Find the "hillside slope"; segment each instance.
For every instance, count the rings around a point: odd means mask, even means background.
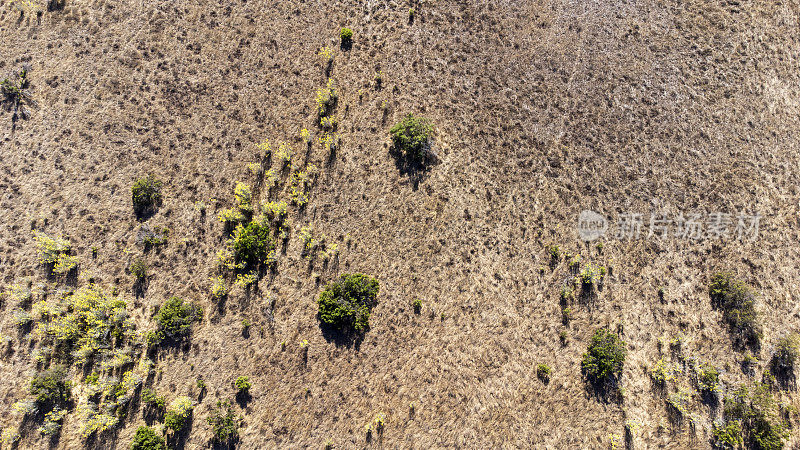
[[[721,396],[761,380],[778,339],[799,329],[797,300],[799,183],[798,4],[792,3],[715,1],[571,2],[338,2],[334,1],[122,2],[67,0],[65,8],[22,16],[9,0],[0,0],[0,71],[7,73],[29,64],[36,109],[13,124],[8,110],[0,116],[0,288],[30,284],[37,300],[94,283],[124,299],[138,330],[151,331],[157,306],[172,295],[196,302],[206,310],[185,348],[160,349],[154,354],[155,371],[145,384],[168,398],[187,394],[196,401],[191,428],[179,446],[207,448],[213,434],[205,419],[217,399],[234,399],[233,378],[249,375],[252,399],[234,406],[245,417],[238,448],[321,448],[328,439],[338,448],[605,448],[625,434],[625,423],[638,423],[632,441],[635,448],[709,448],[713,424],[723,409],[693,396],[683,421],[667,408],[668,394],[693,385],[687,368],[661,393],[648,375],[661,356],[686,367],[703,360],[721,369]],[[269,139],[274,151],[283,140],[294,148],[293,168],[312,163],[320,170],[304,208],[289,206],[289,237],[278,256],[277,268],[250,290],[233,288],[224,303],[213,299],[210,291],[226,236],[217,214],[233,205],[236,181],[251,184],[258,199],[289,199],[288,173],[269,192],[247,168],[260,157],[255,145]],[[135,401],[117,427],[85,439],[77,411],[66,416],[60,436],[51,442],[10,406],[25,397],[43,345],[36,333],[17,328],[15,296],[7,293],[0,304],[0,332],[9,341],[0,361],[2,430],[22,429],[19,448],[127,448],[144,415]],[[580,240],[576,224],[581,210],[597,210],[614,224],[627,213],[680,215],[721,212],[761,215],[757,240],[656,238],[604,238],[602,251]],[[363,340],[349,343],[324,333],[317,318],[317,298],[324,285],[346,272],[364,272],[380,280],[380,293]],[[730,270],[754,288],[764,335],[752,376],[740,368],[746,353],[735,347],[721,312],[712,306],[707,289],[713,272]],[[619,402],[596,397],[581,374],[581,358],[595,329],[608,326],[628,344]],[[409,111],[432,119],[437,162],[423,172],[405,173],[390,152],[389,128]],[[572,320],[562,324],[561,292],[571,275],[568,258],[551,265],[550,245],[609,269],[592,302],[571,302]],[[327,45],[335,51],[331,73],[340,93],[335,113],[341,145],[332,158],[320,143],[315,93],[328,80],[318,50]],[[33,229],[70,239],[79,262],[75,279],[52,278],[37,260]],[[163,205],[146,221],[136,217],[131,204],[131,184],[148,173],[163,181]],[[338,264],[303,257],[299,230],[308,225],[339,247]],[[136,239],[142,225],[169,227],[168,245],[146,251]],[[139,290],[128,266],[140,257],[150,266],[147,283]],[[367,442],[365,428],[379,414],[386,416],[384,430]],[[796,391],[776,388],[773,395],[784,405],[799,405]],[[339,48],[339,28],[353,28],[353,48]],[[84,373],[73,365],[74,395],[80,404]],[[549,384],[536,379],[540,362],[553,368]],[[314,134],[308,153],[299,135],[304,127]],[[678,337],[680,359],[666,349]],[[198,377],[209,387],[199,402]],[[411,308],[415,297],[423,302],[420,315]],[[800,442],[793,432],[785,446]]]

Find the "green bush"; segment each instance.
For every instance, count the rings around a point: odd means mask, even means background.
[[[149,389],[143,389],[141,397],[143,402],[145,406],[149,411],[158,415],[163,414],[166,409],[166,401],[164,396],[160,396],[156,394],[153,390]]]
[[[30,380],[30,392],[34,397],[37,404],[44,410],[50,410],[53,406],[69,402],[71,398],[71,383],[66,378],[67,374],[63,367],[58,366],[39,373]]]
[[[410,161],[417,163],[424,163],[428,155],[429,142],[433,131],[433,127],[429,120],[421,117],[417,117],[412,114],[408,114],[390,129],[390,132],[394,147],[399,151]]]
[[[133,275],[137,282],[142,282],[146,279],[147,275],[147,263],[143,259],[139,258],[130,265],[129,269],[132,275]]]
[[[211,412],[210,416],[206,419],[208,424],[212,426],[213,442],[216,444],[230,447],[238,438],[238,430],[241,420],[234,412],[229,402],[218,401],[215,408]]]
[[[755,306],[755,294],[751,288],[743,282],[734,278],[730,273],[721,272],[713,275],[709,287],[709,294],[713,306],[722,310],[724,319],[727,323],[734,337],[734,341],[739,347],[749,346],[759,348],[762,332]]]
[[[340,37],[342,45],[347,45],[351,43],[352,41],[353,31],[350,29],[345,27],[340,30]]]
[[[329,283],[321,293],[318,300],[320,320],[324,323],[331,325],[343,331],[363,332],[369,329],[369,319],[371,308],[376,304],[376,300],[379,290],[379,281],[363,274],[343,274],[338,281]]]
[[[162,198],[161,190],[162,186],[162,182],[151,175],[146,176],[148,177],[139,178],[134,184],[131,189],[132,193],[132,202],[135,213],[140,216],[153,212],[161,204]]]
[[[160,436],[151,428],[147,426],[140,426],[137,430],[131,444],[131,450],[168,450],[164,439]]]
[[[415,314],[420,314],[422,307],[422,302],[419,298],[415,298],[412,303],[413,309]]]
[[[155,319],[158,327],[157,334],[157,340],[169,339],[177,342],[189,335],[191,328],[193,322],[201,320],[203,313],[202,308],[189,302],[185,302],[181,299],[177,297],[172,297],[161,305]]]
[[[626,345],[617,335],[605,328],[601,328],[595,332],[589,345],[586,353],[584,353],[582,363],[582,369],[587,377],[592,381],[596,382],[600,382],[615,378],[621,374],[626,355]]]
[[[69,272],[77,266],[78,261],[76,256],[71,256],[72,248],[71,244],[68,240],[61,238],[52,238],[42,232],[34,231],[34,239],[37,246],[39,262],[49,268],[53,274],[65,274]]]
[[[794,379],[795,364],[798,358],[798,341],[797,336],[793,335],[780,339],[772,356],[770,363],[772,373],[777,377],[783,381],[790,381]]]
[[[255,270],[260,266],[267,263],[270,259],[270,253],[274,251],[275,243],[270,234],[270,229],[268,224],[253,221],[245,226],[239,224],[235,229],[231,244],[236,266],[238,268],[243,271]]]
[[[723,426],[715,427],[714,436],[717,441],[728,444],[746,442],[746,448],[769,450],[783,449],[784,440],[788,439],[789,433],[780,416],[779,409],[767,385],[757,382],[751,391],[742,386],[725,399],[723,415],[725,421]],[[731,424],[738,422],[739,426]]]
[[[251,386],[248,376],[240,376],[234,381],[234,385],[240,394],[248,393]]]
[[[717,368],[710,364],[704,363],[699,366],[697,374],[698,378],[698,384],[699,390],[705,393],[713,393],[718,391],[719,379],[719,372]]]
[[[550,379],[551,369],[548,365],[544,364],[538,364],[536,371],[537,376],[543,383],[548,383]]]
[[[165,415],[164,424],[165,428],[173,431],[176,433],[180,433],[188,423],[193,409],[192,401],[188,397],[182,396],[176,398],[170,405]]]

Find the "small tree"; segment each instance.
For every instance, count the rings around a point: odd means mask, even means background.
[[[741,347],[749,346],[759,348],[762,332],[755,306],[756,297],[754,291],[745,283],[737,279],[730,273],[721,272],[713,275],[709,287],[709,295],[713,306],[722,310],[724,320],[726,321],[733,335],[735,344]]]
[[[363,332],[369,329],[369,318],[372,307],[376,304],[376,300],[379,289],[379,284],[378,280],[362,274],[343,274],[338,281],[328,284],[321,293],[318,300],[320,320],[324,323],[331,325],[343,331],[354,331],[358,333]]]
[[[162,182],[151,175],[146,176],[148,177],[139,178],[134,184],[131,189],[132,193],[132,200],[134,211],[140,217],[146,215],[155,211],[156,207],[160,206],[162,199],[161,190],[162,186]]]
[[[390,129],[390,132],[394,147],[403,154],[408,161],[419,164],[423,164],[428,160],[430,141],[434,127],[428,119],[408,114]]]
[[[203,312],[201,308],[189,302],[185,302],[181,299],[177,297],[172,297],[161,305],[155,319],[158,327],[157,334],[157,340],[169,339],[175,341],[179,341],[189,335],[192,323],[202,319]]]
[[[238,438],[238,429],[242,418],[235,414],[229,401],[218,401],[215,408],[212,411],[210,415],[206,420],[212,426],[213,442],[216,444],[231,447]]]
[[[164,439],[151,428],[147,426],[140,426],[136,432],[130,448],[132,450],[168,450]]]
[[[626,345],[617,335],[605,328],[601,328],[595,332],[589,345],[585,354],[584,352],[582,363],[582,369],[586,377],[592,382],[598,384],[603,384],[610,381],[616,381],[617,377],[621,374],[626,355]]]

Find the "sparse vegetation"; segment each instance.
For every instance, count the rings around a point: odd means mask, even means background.
[[[733,335],[735,344],[740,347],[759,348],[762,332],[755,306],[756,297],[752,289],[743,282],[737,279],[731,273],[721,272],[713,275],[709,287],[709,292],[712,305],[722,310],[724,319],[727,323]]]
[[[67,380],[67,375],[64,367],[56,367],[39,373],[30,380],[30,392],[34,399],[40,410],[47,411],[51,410],[55,406],[62,405],[70,401],[71,397],[71,382]]]
[[[742,386],[736,390],[724,400],[723,422],[715,424],[713,432],[715,444],[722,448],[737,448],[743,443],[749,448],[764,450],[775,450],[783,448],[785,440],[789,438],[789,433],[783,420],[780,416],[779,408],[766,385],[757,383],[752,389]]]
[[[324,323],[344,331],[354,331],[358,333],[369,330],[369,318],[372,307],[376,304],[379,287],[378,280],[362,274],[343,274],[338,281],[328,284],[321,293],[318,300],[320,320]]]
[[[0,92],[2,95],[2,100],[0,103],[7,105],[12,111],[12,122],[16,122],[20,118],[27,120],[30,116],[29,107],[35,107],[36,103],[34,100],[30,91],[30,67],[26,65],[19,70],[14,72],[0,82]],[[29,0],[17,0],[16,5],[18,7],[22,6],[23,10],[28,9],[32,5],[37,5]]]
[[[227,446],[232,446],[238,438],[238,430],[241,420],[234,412],[229,402],[218,401],[215,407],[211,412],[209,416],[206,420],[212,427],[213,442],[218,445]]]
[[[781,338],[778,342],[770,360],[770,368],[775,377],[785,385],[793,382],[795,377],[795,365],[798,359],[798,338],[795,334]]]
[[[396,149],[402,153],[405,158],[414,163],[424,164],[429,159],[429,154],[430,140],[432,136],[433,128],[431,123],[428,119],[408,114],[390,129],[393,144]]]
[[[129,268],[130,272],[134,277],[136,281],[140,283],[146,280],[148,272],[148,269],[146,261],[140,258],[132,262]]]

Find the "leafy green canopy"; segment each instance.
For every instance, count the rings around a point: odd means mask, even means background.
[[[626,355],[626,347],[624,342],[615,334],[604,328],[597,330],[593,336],[586,353],[583,354],[582,368],[588,377],[596,381],[600,381],[615,377],[621,373]]]
[[[376,304],[376,300],[379,290],[379,284],[378,280],[359,273],[342,275],[338,281],[328,284],[325,289],[321,292],[318,300],[320,320],[324,323],[331,325],[343,331],[351,331],[362,332],[369,329],[369,319],[371,308]]]
[[[181,340],[189,334],[193,322],[201,320],[203,313],[202,308],[189,302],[185,302],[181,299],[177,297],[172,297],[161,306],[156,316],[156,320],[158,327],[157,335],[161,339],[167,338],[177,341]]]
[[[238,225],[234,231],[232,242],[232,248],[237,268],[245,270],[250,270],[255,269],[260,265],[266,263],[270,254],[274,250],[275,242],[271,237],[269,225],[253,221],[244,226]]]
[[[151,175],[146,176],[148,177],[139,178],[134,184],[131,189],[132,193],[132,201],[135,213],[141,215],[152,211],[156,206],[160,205],[162,199],[161,192],[162,182]]]
[[[425,161],[427,154],[427,146],[433,130],[433,127],[428,119],[408,114],[390,129],[390,132],[394,146],[404,154],[409,160],[420,163]]]
[[[167,447],[164,438],[160,436],[151,428],[147,426],[140,426],[137,430],[131,445],[131,450],[167,450]]]

